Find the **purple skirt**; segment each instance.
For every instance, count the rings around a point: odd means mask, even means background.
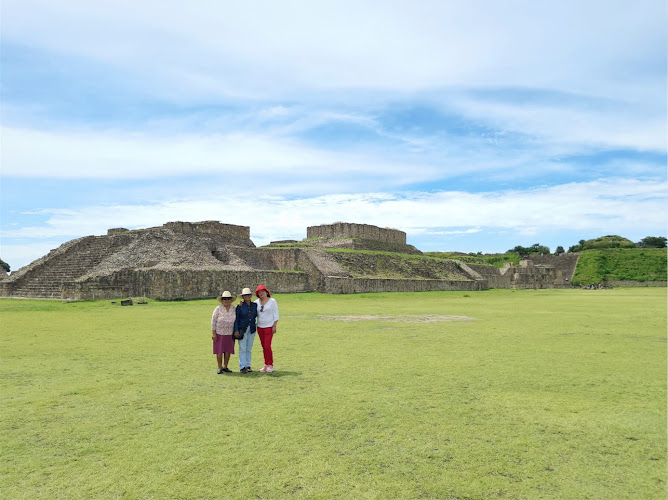
[[[213,341],[213,354],[219,354],[228,353],[235,354],[234,345],[235,341],[232,335],[216,335],[216,340]]]

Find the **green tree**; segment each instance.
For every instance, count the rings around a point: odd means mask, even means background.
[[[557,256],[562,254],[565,253],[563,246],[558,246],[555,251],[554,254],[554,255],[558,255]]]
[[[657,237],[649,236],[644,238],[640,242],[636,244],[638,247],[645,248],[667,248],[667,237]]]
[[[550,254],[550,248],[545,246],[538,244],[540,243],[536,243],[529,247],[517,246],[512,249],[508,250],[507,253],[516,253],[523,257],[528,256],[533,253],[546,254]]]
[[[550,254],[550,250],[549,247],[535,243],[529,249],[529,253],[533,253],[546,254],[544,255]]]
[[[0,265],[8,274],[10,271],[10,266],[6,262],[1,259],[0,260]]]
[[[585,240],[581,239],[577,245],[573,245],[569,247],[568,252],[579,252],[583,250],[584,248],[585,242],[586,244]]]

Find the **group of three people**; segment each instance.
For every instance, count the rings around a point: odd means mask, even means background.
[[[241,293],[242,300],[234,307],[233,303],[234,297],[229,291],[225,291],[216,299],[222,304],[215,308],[212,317],[211,323],[213,346],[213,353],[217,356],[218,374],[232,371],[228,367],[231,354],[235,354],[234,347],[235,338],[242,337],[238,339],[239,347],[239,364],[241,373],[251,372],[251,353],[256,331],[260,339],[264,356],[264,365],[259,372],[274,372],[272,345],[273,336],[276,332],[279,315],[277,302],[271,295],[269,290],[263,285],[259,285],[255,291],[256,300],[251,302],[252,294],[250,288],[244,288]]]

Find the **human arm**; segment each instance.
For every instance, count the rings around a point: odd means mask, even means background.
[[[216,340],[216,325],[218,318],[218,308],[216,308],[213,313],[211,322],[212,340]]]
[[[236,336],[236,335],[239,331],[240,325],[240,315],[242,311],[241,304],[241,303],[236,306],[235,311],[235,319],[233,329],[233,335]]]
[[[277,331],[277,325],[279,318],[279,316],[278,305],[274,298],[270,300],[273,300],[273,306],[272,310],[273,316],[274,321],[272,327],[272,334],[275,334]]]

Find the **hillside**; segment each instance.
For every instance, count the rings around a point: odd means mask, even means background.
[[[648,281],[666,281],[667,271],[667,254],[666,249],[654,248],[609,248],[597,250],[588,250],[581,252],[572,282],[573,285],[590,284],[597,284],[603,281],[623,281],[627,280],[643,282]]]

